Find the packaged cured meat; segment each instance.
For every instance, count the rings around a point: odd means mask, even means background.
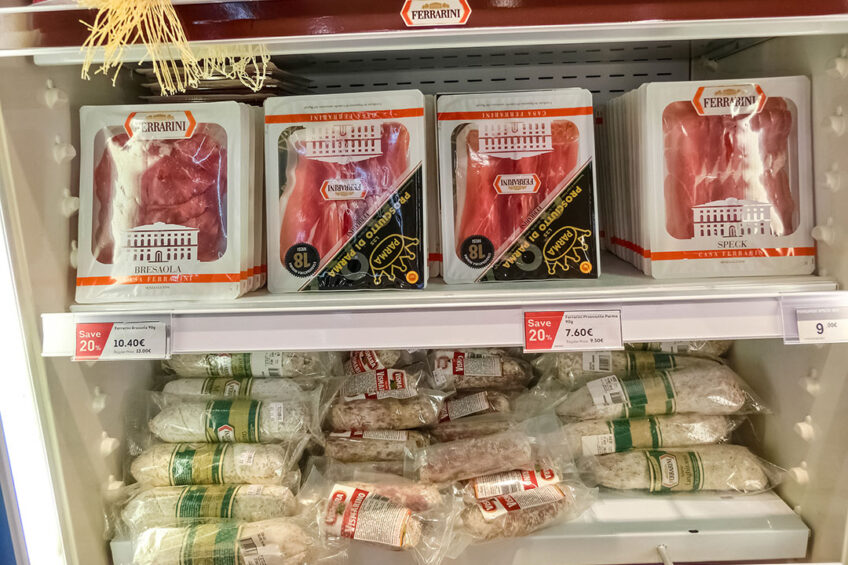
[[[258,351],[250,353],[218,353],[173,355],[170,359],[162,361],[162,368],[165,373],[174,374],[180,377],[300,377],[337,375],[341,370],[341,359],[339,353],[314,352]]]
[[[596,278],[599,273],[599,259],[595,187],[592,95],[582,88],[540,91],[443,95],[437,99],[438,135],[442,221],[443,275],[447,283],[570,278]]]
[[[140,532],[148,528],[190,525],[194,523],[233,520],[250,522],[292,515],[297,510],[294,495],[288,487],[277,485],[202,485],[157,487],[141,490],[132,495],[121,512],[122,523],[132,532]]]
[[[427,279],[426,176],[424,101],[420,91],[401,91],[302,96],[269,99],[265,102],[267,205],[269,256],[269,289],[273,292],[340,289],[424,288]]]
[[[314,534],[299,518],[275,518],[256,522],[227,522],[212,524],[198,524],[185,527],[165,528],[153,528],[146,530],[134,539],[133,565],[184,565],[188,563],[219,563],[233,565],[257,563],[252,557],[258,555],[267,563],[278,563],[288,565],[309,565],[316,562],[320,555],[321,547]]]
[[[380,369],[389,368],[401,368],[423,360],[425,356],[423,351],[396,350],[359,350],[357,351],[351,351],[347,360],[344,364],[345,374],[353,374]]]
[[[629,350],[640,351],[647,351],[666,352],[675,354],[715,358],[725,356],[734,342],[730,340],[715,340],[711,341],[699,340],[694,341],[649,342],[639,343],[629,343],[625,344],[625,348]]]
[[[434,378],[438,384],[451,383],[457,391],[480,390],[522,390],[528,386],[534,375],[531,365],[522,359],[507,355],[496,350],[492,352],[473,350],[434,350],[429,356]]]
[[[453,391],[447,386],[442,390],[436,387],[428,367],[425,363],[417,363],[402,369],[378,369],[345,377],[335,400],[329,408],[326,425],[330,430],[338,432],[350,430],[403,430],[436,424],[444,399]]]
[[[427,128],[427,142],[425,146],[428,164],[426,171],[427,208],[428,260],[429,278],[441,276],[442,272],[442,257],[440,219],[440,202],[437,159],[436,132],[436,100],[434,95],[424,95],[425,107],[425,124]]]
[[[426,436],[419,432],[408,430],[374,430],[370,431],[355,431],[333,432],[328,433],[325,439],[325,456],[344,463],[378,461],[402,461],[406,450],[413,450],[428,445],[429,441]]]
[[[605,376],[614,375],[624,378],[637,378],[643,375],[648,375],[656,371],[695,367],[709,368],[719,364],[713,360],[662,352],[644,351],[591,351],[583,352],[549,353],[540,355],[533,362],[534,367],[542,376],[554,376],[568,386],[575,388],[585,385],[589,381]]]
[[[735,428],[741,423],[741,419],[722,415],[678,414],[674,415],[614,420],[588,420],[564,424],[563,429],[573,454],[588,456],[627,451],[634,448],[650,448],[679,447],[726,442]]]
[[[613,375],[593,380],[567,394],[562,402],[556,405],[556,412],[565,420],[604,420],[684,413],[708,415],[724,415],[765,412],[766,408],[735,372],[724,364],[714,363],[705,367],[691,367],[643,374],[638,378],[624,378]]]
[[[228,397],[247,398],[262,400],[279,400],[295,395],[299,395],[304,391],[293,380],[283,379],[242,377],[220,377],[203,379],[195,378],[176,379],[165,384],[162,392],[169,395],[199,398]]]
[[[234,102],[212,103],[110,106],[88,106],[80,109],[81,135],[79,246],[76,299],[79,303],[183,299],[234,298],[248,290],[247,272],[251,235],[249,223],[251,178],[250,148],[253,126],[248,107]]]
[[[427,429],[429,433],[437,442],[450,442],[455,440],[476,438],[504,432],[517,424],[509,415],[498,413],[478,416],[472,416],[452,421],[442,422]]]
[[[588,488],[577,480],[543,486],[538,488],[467,503],[461,515],[462,532],[470,536],[473,541],[482,542],[496,539],[520,537],[560,522],[575,519],[591,506],[596,499],[597,489]]]
[[[810,122],[810,85],[807,77],[789,77],[650,83],[611,102],[608,113],[610,125],[607,150],[611,156],[622,155],[623,160],[611,159],[612,166],[617,168],[622,192],[613,197],[631,207],[613,214],[614,250],[656,278],[715,276],[810,274],[815,268],[815,254]]]
[[[298,444],[257,444],[227,443],[209,444],[201,443],[155,444],[144,450],[131,462],[130,471],[134,479],[143,485],[152,486],[243,484],[264,484],[281,485],[296,489],[300,478],[299,471],[294,467],[302,454],[305,441]]]
[[[439,423],[455,421],[470,416],[497,413],[509,413],[511,409],[511,397],[503,393],[495,391],[482,391],[459,393],[448,398],[445,402],[439,414]]]
[[[639,450],[601,455],[583,461],[584,475],[594,484],[611,489],[642,490],[654,493],[706,491],[729,491],[743,493],[756,493],[772,488],[781,481],[783,470],[757,457],[744,446],[724,444],[656,450]]]
[[[560,456],[558,451],[567,449],[558,420],[551,414],[545,414],[525,421],[507,431],[471,439],[463,439],[430,445],[407,453],[404,471],[406,477],[424,482],[441,483],[464,480],[483,475],[518,469],[532,469],[537,461]]]
[[[323,470],[318,466],[312,466],[298,498],[306,516],[314,516],[321,536],[333,548],[345,549],[351,542],[367,543],[390,550],[405,550],[421,565],[438,565],[448,553],[461,507],[461,500],[452,486],[421,485],[390,475],[351,473],[342,466],[335,465]]]
[[[159,393],[151,393],[147,407],[150,417],[147,426],[152,434],[160,440],[171,443],[188,442],[254,443],[299,442],[320,431],[320,412],[321,388],[290,394],[284,399],[266,400],[221,397],[209,399],[193,399]]]

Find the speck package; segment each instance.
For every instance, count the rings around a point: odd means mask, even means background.
[[[426,175],[424,96],[417,90],[272,98],[265,102],[266,191],[268,242],[268,288],[274,293],[322,290],[387,289],[422,289],[427,282]]]
[[[650,226],[650,273],[656,278],[716,276],[810,274],[815,269],[815,243],[811,235],[814,221],[810,129],[810,83],[804,76],[719,81],[654,83],[643,86],[646,118],[645,143],[649,179],[641,213],[643,225]]]
[[[235,298],[255,287],[253,248],[250,223],[252,201],[254,160],[251,149],[255,126],[248,106],[232,102],[186,104],[103,106],[81,107],[81,150],[79,241],[76,299],[80,303]]]
[[[582,89],[557,89],[540,91],[443,95],[437,99],[439,170],[442,222],[443,275],[446,283],[458,283],[521,280],[598,278],[599,258],[595,185],[592,97],[589,91]]]

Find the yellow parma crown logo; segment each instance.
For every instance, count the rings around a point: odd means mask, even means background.
[[[385,238],[376,245],[369,258],[369,262],[374,278],[374,283],[379,285],[382,281],[382,277],[386,276],[390,281],[394,281],[398,275],[405,273],[408,269],[406,260],[413,261],[416,257],[413,247],[419,244],[418,238],[407,237],[399,234],[392,234]]]
[[[429,2],[431,3],[423,4],[421,7],[422,10],[432,10],[449,9],[450,7],[448,3],[438,2]]]
[[[176,119],[172,114],[164,113],[156,113],[154,114],[146,114],[144,117],[145,120],[150,121],[168,121]]]
[[[585,238],[591,236],[592,231],[569,226],[565,226],[554,232],[548,239],[543,248],[544,261],[549,275],[555,275],[558,267],[565,271],[570,270],[570,263],[577,263],[581,260],[576,252],[588,250]]]
[[[714,91],[713,96],[719,96],[729,97],[736,96],[742,94],[743,90],[736,88],[724,88],[726,89],[718,90]]]

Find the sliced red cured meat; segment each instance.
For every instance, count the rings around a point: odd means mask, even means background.
[[[470,236],[484,236],[492,242],[495,250],[500,251],[505,244],[512,243],[526,226],[528,218],[539,214],[539,208],[575,171],[579,146],[579,131],[576,125],[568,120],[555,120],[551,126],[553,150],[542,154],[515,159],[490,155],[480,152],[478,129],[472,124],[465,140],[466,165],[464,173],[465,179],[465,193],[461,215],[456,219],[457,251],[459,254],[463,243]],[[494,185],[497,175],[537,174],[542,184],[536,193],[498,194]]]
[[[409,132],[401,123],[387,122],[380,125],[382,154],[359,161],[347,163],[326,162],[319,158],[307,156],[307,147],[303,136],[295,132],[288,140],[290,154],[288,159],[286,175],[287,182],[281,202],[283,213],[280,234],[280,257],[283,262],[290,247],[304,242],[315,247],[322,259],[341,248],[355,229],[362,225],[367,218],[375,212],[388,194],[396,189],[408,167]],[[360,199],[340,200],[326,200],[321,193],[321,187],[325,180],[358,179],[365,190],[365,197]]]

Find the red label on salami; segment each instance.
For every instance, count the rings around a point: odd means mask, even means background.
[[[465,353],[460,351],[455,351],[454,353],[452,365],[453,375],[465,375]]]

